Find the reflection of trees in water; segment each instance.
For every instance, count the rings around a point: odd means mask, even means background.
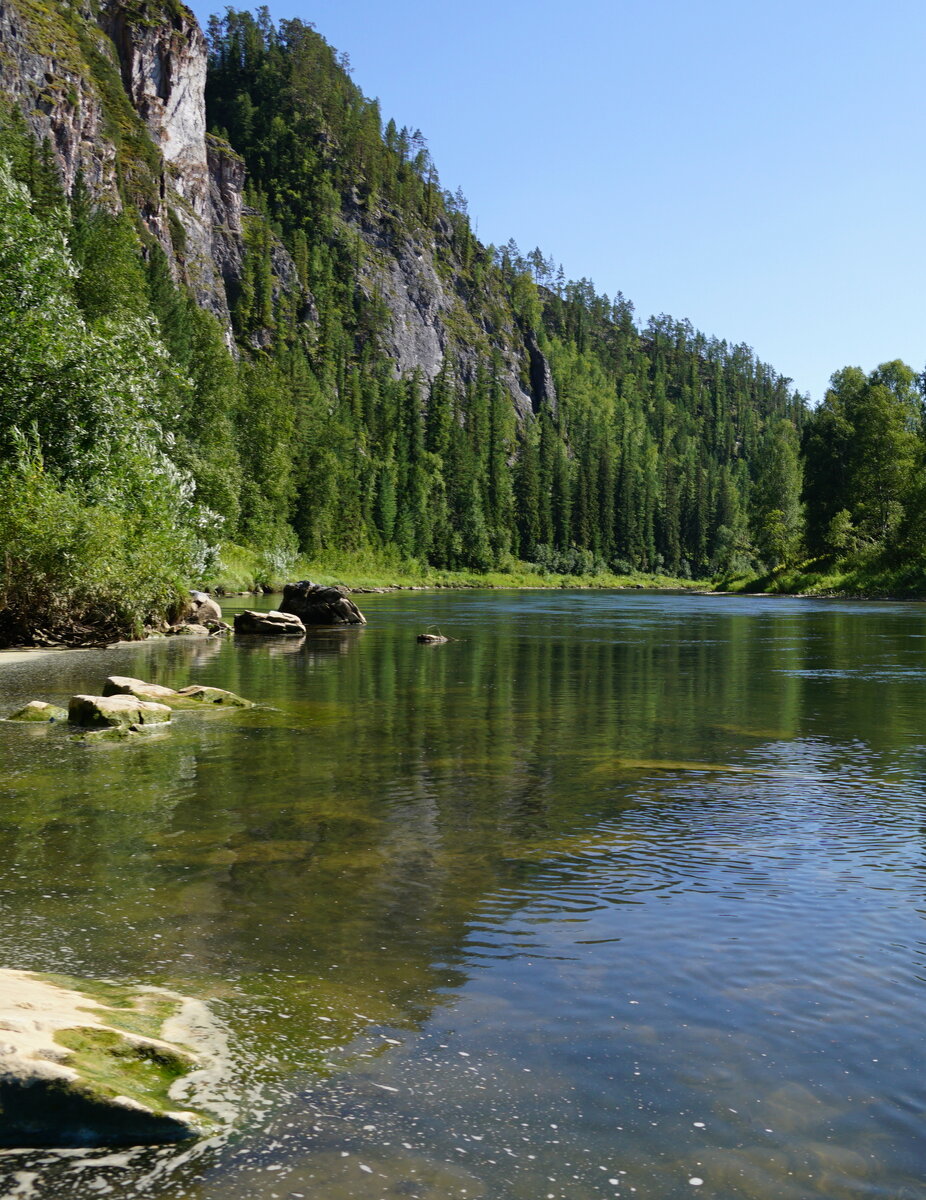
[[[411,627],[311,631],[304,642],[213,642],[67,660],[63,673],[71,690],[87,690],[87,674],[132,673],[177,687],[194,680],[230,688],[260,704],[247,715],[178,721],[170,739],[155,746],[93,751],[66,746],[63,759],[38,753],[17,783],[1,818],[5,868],[21,920],[38,891],[52,896],[37,907],[47,928],[60,925],[76,959],[130,975],[334,979],[403,1013],[422,1015],[465,965],[467,936],[487,895],[496,915],[514,908],[542,864],[524,860],[538,847],[618,821],[652,785],[651,763],[778,763],[798,734],[821,737],[820,706],[829,705],[831,740],[859,734],[869,720],[873,691],[809,680],[808,666],[857,662],[868,646],[842,614],[743,617],[719,604],[715,613],[690,620],[682,604],[658,622],[579,628],[511,613],[436,651],[418,648]],[[913,713],[901,706],[881,712],[877,734],[888,748],[908,736]],[[658,789],[659,796],[686,799],[677,782]],[[873,637],[875,616],[860,621]]]

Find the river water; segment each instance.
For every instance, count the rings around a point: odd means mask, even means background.
[[[112,672],[179,687],[192,681],[230,688],[258,702],[253,711],[177,715],[169,735],[129,745],[81,745],[59,728],[0,725],[0,965],[165,985],[206,998],[230,1031],[241,1117],[231,1135],[195,1146],[120,1154],[2,1153],[0,1196],[354,1200],[478,1198],[493,1200],[909,1198],[926,1198],[926,782],[926,605],[613,592],[413,592],[363,597],[368,627],[312,634],[304,643],[169,641],[44,657],[0,667],[0,714],[34,697],[64,703],[73,692],[95,692]],[[414,636],[433,624],[456,641],[419,647]]]

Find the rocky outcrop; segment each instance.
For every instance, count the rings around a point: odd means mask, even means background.
[[[42,19],[35,11],[29,21],[11,0],[0,0],[0,85],[4,94],[17,102],[39,144],[47,142],[52,146],[65,189],[70,193],[79,171],[92,195],[116,204],[116,150],[105,129],[106,124],[102,100],[89,74],[79,46],[66,28],[62,28],[49,11]]]
[[[252,610],[246,610],[237,614],[234,619],[235,634],[277,637],[303,637],[306,631],[303,622],[294,615],[274,610],[263,612]]]
[[[223,1091],[227,1045],[222,1032],[202,1003],[158,988],[122,988],[109,984],[82,985],[80,981],[40,977],[24,971],[0,970],[0,1147],[52,1147],[136,1145],[178,1141],[214,1132],[229,1121],[234,1111]]]
[[[308,580],[285,585],[280,613],[295,615],[306,625],[366,624],[366,619],[351,599],[347,589],[339,586],[324,586],[313,584]]]
[[[523,331],[524,343],[529,363],[531,407],[535,414],[544,406],[548,407],[555,412],[557,404],[557,394],[549,361],[540,348],[533,330],[528,328]]]
[[[230,313],[246,269],[248,221],[265,222],[264,216],[243,206],[244,161],[224,139],[206,134],[205,90],[207,44],[194,15],[180,4],[147,5],[143,13],[123,0],[104,0],[93,10],[72,6],[58,10],[19,0],[0,0],[0,87],[19,104],[39,141],[49,140],[67,191],[80,173],[95,200],[115,210],[130,202],[166,255],[174,277],[187,285],[198,303],[222,321],[229,349],[235,350]],[[497,373],[522,419],[555,397],[549,365],[532,334],[520,330],[503,297],[476,294],[454,257],[451,225],[439,214],[431,228],[402,229],[401,214],[363,211],[355,198],[344,197],[342,219],[366,249],[358,258],[357,289],[384,311],[386,320],[378,339],[398,378],[417,374],[429,383],[446,367],[459,382],[472,383],[480,363],[494,357]],[[260,236],[267,239],[274,302],[284,293],[295,302],[296,319],[304,326],[318,323],[317,306],[283,243],[264,225]],[[276,333],[270,328],[253,331],[249,340],[256,350],[271,347]]]
[[[476,323],[458,287],[460,280],[439,272],[436,262],[441,249],[447,258],[448,229],[439,221],[430,235],[392,237],[384,221],[378,222],[349,209],[349,219],[368,246],[367,260],[360,273],[360,287],[367,297],[383,301],[387,314],[387,326],[379,338],[398,378],[418,372],[425,383],[433,381],[447,364],[453,376],[466,383],[474,382],[480,359],[494,355],[499,366],[499,377],[521,418],[538,410],[545,396],[556,397],[549,364],[532,335],[524,335],[512,318],[504,327]]]
[[[237,286],[243,271],[244,248],[242,218],[242,199],[245,177],[244,161],[225,140],[207,134],[206,146],[212,219],[212,258],[221,277],[227,294]]]
[[[147,25],[120,4],[111,1],[101,9],[100,23],[116,48],[123,85],[135,111],[144,122],[162,160],[162,201],[147,214],[147,221],[200,305],[215,312],[228,326],[229,312],[224,279],[213,255],[213,231],[218,219],[213,207],[212,182],[206,137],[205,85],[207,66],[207,49],[204,36],[193,14],[179,5],[166,10],[162,21]]]

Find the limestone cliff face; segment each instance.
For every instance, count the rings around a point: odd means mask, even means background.
[[[205,99],[207,49],[204,35],[190,11],[178,8],[164,22],[148,26],[131,20],[120,3],[108,3],[101,11],[99,22],[116,49],[124,89],[134,109],[143,122],[162,160],[160,202],[148,216],[148,223],[200,305],[213,311],[228,324],[227,286],[235,280],[234,265],[242,259],[240,210],[244,171],[214,144],[207,147]],[[221,230],[218,257],[214,243],[216,229]],[[226,270],[216,262],[219,256]]]
[[[78,170],[82,170],[86,184],[95,196],[112,200],[116,193],[115,147],[105,134],[103,108],[98,91],[89,77],[82,49],[67,28],[56,28],[53,18],[39,22],[27,19],[10,0],[0,0],[0,90],[19,105],[38,142],[51,142],[65,187],[70,192]]]
[[[95,200],[116,210],[130,203],[166,255],[174,277],[188,286],[198,303],[223,321],[229,346],[233,346],[230,312],[245,270],[244,217],[261,219],[243,208],[244,162],[226,142],[207,134],[205,102],[207,44],[194,15],[174,0],[150,0],[143,19],[120,0],[83,0],[84,7],[53,10],[30,0],[0,0],[0,89],[19,105],[38,140],[51,144],[65,189],[71,191],[79,173]],[[556,398],[549,366],[535,341],[511,317],[499,327],[472,311],[448,265],[450,230],[438,223],[427,233],[392,235],[390,222],[369,217],[346,203],[343,217],[369,247],[356,284],[364,294],[383,303],[386,318],[381,347],[392,360],[397,377],[417,371],[430,382],[448,361],[457,378],[473,377],[480,357],[494,355],[517,412],[523,416]],[[293,260],[278,239],[270,238],[274,294],[298,295],[298,318],[308,327],[319,320],[313,298],[302,290]],[[254,347],[270,345],[273,333],[267,329],[251,336]]]
[[[38,140],[51,143],[65,188],[70,192],[79,173],[95,200],[116,210],[131,202],[167,256],[174,275],[188,285],[199,303],[214,312],[230,330],[228,294],[242,260],[240,208],[244,178],[243,163],[220,145],[207,146],[204,92],[207,61],[205,38],[191,13],[179,7],[152,24],[130,19],[122,5],[114,1],[55,22],[46,22],[40,9],[21,0],[0,0],[0,87],[18,103]]]
[[[454,278],[436,267],[441,250],[446,261],[451,230],[439,221],[428,236],[394,238],[382,224],[349,209],[347,215],[371,250],[358,284],[368,297],[381,299],[387,310],[387,326],[382,338],[384,349],[393,362],[396,377],[418,371],[426,381],[432,381],[448,361],[454,375],[465,382],[472,382],[481,356],[492,355],[501,363],[501,379],[520,418],[537,411],[544,400],[555,406],[556,397],[551,370],[532,333],[522,331],[513,317],[499,327],[470,309],[456,287]]]

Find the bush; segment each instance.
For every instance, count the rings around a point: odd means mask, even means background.
[[[16,456],[0,469],[0,644],[40,640],[97,641],[138,635],[146,621],[162,616],[181,596],[195,563],[197,548],[194,538],[178,528],[169,490],[160,488],[158,479],[136,480],[136,505],[130,513],[108,505],[86,503],[74,487],[47,474],[38,447],[20,436]]]

